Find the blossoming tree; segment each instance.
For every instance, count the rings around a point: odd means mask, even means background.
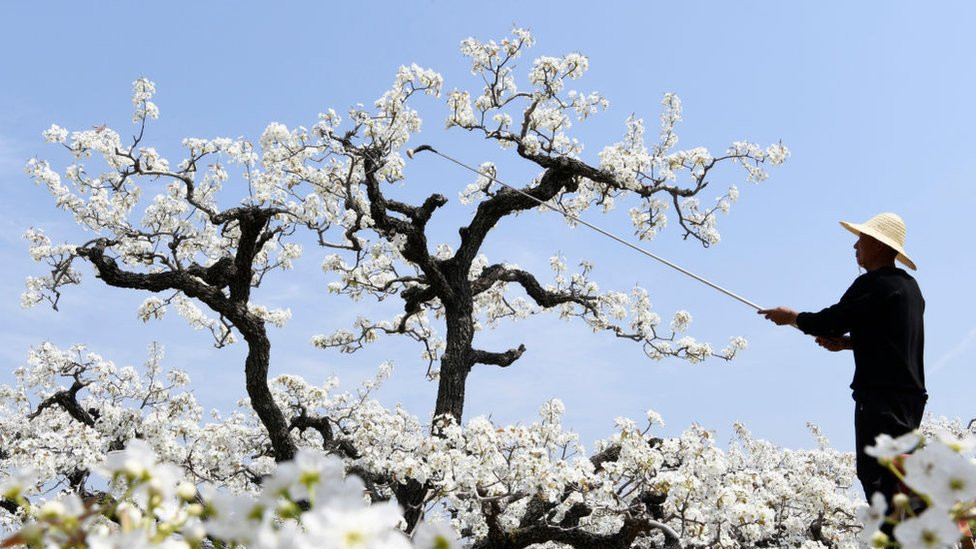
[[[514,61],[534,42],[529,32],[518,29],[499,43],[466,39],[460,47],[483,86],[472,105],[471,92],[454,91],[449,94],[447,125],[482,135],[536,166],[541,172],[519,190],[491,186],[497,171],[492,163],[482,164],[477,181],[460,194],[462,202],[478,202],[469,222],[458,229],[460,243],[456,250],[443,243],[431,251],[427,223],[448,198],[434,193],[417,206],[386,198],[382,185],[404,179],[402,149],[410,133],[420,126],[415,112],[405,107],[413,87],[401,83],[377,102],[378,113],[351,112],[353,126],[346,131],[323,127],[331,149],[344,156],[343,169],[331,172],[343,178],[333,186],[348,189],[347,214],[359,220],[346,234],[352,239],[369,230],[384,239],[356,252],[351,260],[337,254],[326,259],[325,269],[341,273],[341,282],[333,283],[332,290],[357,297],[367,292],[379,298],[400,294],[405,311],[394,320],[374,322],[361,318],[355,331],[344,330],[314,339],[317,345],[353,351],[381,333],[406,333],[424,343],[427,360],[439,360],[436,416],[462,417],[467,376],[475,365],[511,366],[527,349],[522,344],[504,351],[488,351],[473,347],[474,332],[484,323],[491,325],[508,316],[517,318],[548,311],[579,318],[594,329],[642,343],[651,358],[676,357],[695,362],[713,354],[711,347],[686,337],[675,342],[675,333],[684,329],[691,316],[680,311],[666,336],[650,306],[646,289],[634,288],[630,295],[619,292],[599,292],[588,276],[591,266],[585,262],[581,273],[567,275],[565,262],[556,256],[550,261],[557,277],[545,286],[536,274],[502,262],[490,262],[481,251],[500,220],[547,203],[575,217],[594,204],[610,210],[616,201],[632,198],[638,203],[629,211],[638,237],[650,238],[665,225],[667,205],[672,204],[683,232],[706,245],[719,241],[715,212],[728,209],[739,193],[734,185],[711,208],[702,208],[698,197],[709,185],[713,168],[728,161],[743,165],[751,181],[765,180],[764,163],[780,164],[789,153],[780,143],[763,149],[751,143],[735,142],[724,155],[714,156],[702,147],[676,151],[675,124],[681,119],[681,102],[672,94],[665,95],[660,140],[649,149],[644,140],[644,121],[631,116],[623,140],[600,151],[598,164],[581,159],[582,145],[568,135],[574,118],[581,122],[608,104],[598,93],[583,94],[566,88],[568,83],[583,76],[589,64],[582,54],[537,58],[528,74],[528,87],[520,87],[513,68]],[[442,341],[431,326],[429,314],[444,319],[445,333]],[[427,92],[440,86],[440,80],[426,74],[420,81]],[[745,342],[737,339],[719,355],[729,359]],[[509,286],[518,286],[529,299],[510,297]],[[353,190],[365,190],[366,200],[356,200]]]
[[[662,547],[843,546],[858,529],[850,497],[851,459],[826,447],[810,452],[785,451],[754,439],[741,427],[737,444],[727,452],[715,447],[708,431],[696,426],[677,439],[659,439],[650,429],[661,419],[649,412],[646,424],[620,418],[616,431],[588,455],[574,434],[561,428],[562,403],[544,403],[539,421],[527,426],[498,426],[481,417],[462,422],[468,373],[478,364],[510,366],[526,352],[523,344],[503,352],[474,348],[474,331],[501,321],[551,311],[642,345],[648,357],[700,361],[713,354],[729,360],[744,343],[737,338],[723,351],[680,334],[691,318],[679,311],[667,329],[651,309],[647,290],[599,292],[587,263],[573,275],[560,257],[552,257],[553,281],[503,261],[490,261],[481,250],[500,220],[546,203],[575,216],[596,205],[608,211],[619,201],[632,200],[630,215],[637,237],[650,239],[665,225],[670,208],[685,236],[709,246],[719,240],[715,216],[735,202],[739,191],[731,185],[713,206],[703,207],[699,198],[719,165],[740,164],[751,182],[765,179],[764,163],[780,164],[788,154],[784,146],[737,142],[719,156],[701,147],[676,151],[680,101],[666,94],[659,142],[646,146],[642,120],[629,118],[624,137],[588,163],[569,129],[608,105],[603,97],[565,89],[586,71],[588,60],[580,54],[536,59],[523,87],[513,70],[514,61],[533,43],[529,33],[519,29],[500,43],[465,40],[460,47],[484,85],[479,93],[451,91],[446,125],[485,137],[539,170],[517,191],[492,185],[498,169],[487,162],[459,200],[476,205],[455,249],[436,241],[427,224],[448,199],[436,193],[415,205],[388,197],[387,184],[406,179],[406,149],[422,124],[412,101],[417,94],[439,95],[441,75],[414,65],[400,68],[392,87],[371,108],[353,107],[345,121],[330,109],[309,128],[269,124],[256,146],[245,139],[185,139],[186,157],[174,166],[146,143],[147,122],[158,115],[152,82],[138,79],[133,100],[137,134],[128,145],[106,126],[73,133],[54,125],[43,134],[48,141],[63,144],[73,159],[60,176],[47,161],[32,159],[27,169],[95,239],[56,246],[39,229],[28,232],[33,257],[50,265],[50,275],[29,278],[25,305],[49,301],[56,309],[63,287],[81,282],[77,262],[89,262],[105,285],[153,292],[138,312],[145,321],[174,309],[194,326],[210,329],[219,347],[241,336],[249,347],[244,369],[249,400],[245,408],[207,423],[185,386],[189,377],[178,371],[162,373],[160,348],[153,346],[144,372],[115,366],[82,348],[63,351],[46,344],[34,350],[15,387],[4,388],[2,449],[7,468],[40,457],[33,484],[77,494],[86,506],[102,492],[88,478],[104,456],[143,438],[164,462],[178,464],[188,482],[267,502],[260,494],[288,463],[308,462],[307,448],[339,456],[373,503],[396,499],[403,510],[403,530],[414,536],[425,515],[449,518],[458,533],[476,547],[523,547],[548,542],[576,547]],[[339,274],[329,289],[352,298],[398,296],[404,312],[391,320],[359,320],[355,328],[313,338],[317,346],[352,352],[383,334],[403,334],[420,341],[438,387],[431,425],[400,408],[389,410],[368,396],[389,369],[354,394],[336,393],[333,382],[319,388],[291,375],[268,380],[271,346],[265,325],[285,323],[290,313],[251,302],[252,291],[273,271],[286,269],[301,255],[301,233],[333,252],[324,260],[324,270]],[[251,514],[247,502],[227,505],[249,537],[239,542],[271,546],[317,530],[323,519],[287,507],[278,515]],[[217,503],[212,515],[174,515],[138,498],[132,504],[187,540],[199,539],[199,526],[215,540],[228,540]],[[9,468],[5,508],[14,522],[36,511],[16,498],[25,482]],[[244,179],[248,193],[239,198],[222,187],[232,176]],[[291,503],[310,510],[309,493],[297,488]],[[151,192],[157,192],[136,220],[136,207]],[[91,156],[102,162],[97,176],[86,163]],[[375,547],[402,538],[378,536]],[[196,497],[212,499],[204,487]]]
[[[144,78],[134,82],[134,117],[139,132],[127,146],[117,132],[105,127],[71,133],[55,125],[43,133],[47,141],[63,144],[75,160],[65,169],[64,179],[44,160],[32,159],[26,169],[38,182],[46,185],[59,207],[72,213],[78,225],[101,236],[79,244],[54,246],[40,230],[28,231],[33,258],[51,265],[49,276],[29,278],[24,303],[30,305],[46,299],[56,308],[62,287],[81,281],[74,262],[86,259],[95,269],[99,278],[109,286],[154,292],[140,308],[139,315],[145,320],[162,317],[171,305],[193,326],[211,329],[218,347],[234,341],[233,326],[247,342],[249,351],[244,366],[248,396],[267,430],[274,454],[280,461],[293,458],[296,450],[284,416],[272,399],[266,382],[271,352],[265,323],[282,324],[288,319],[289,311],[271,311],[250,301],[251,292],[271,271],[288,268],[302,249],[287,240],[299,225],[323,233],[333,221],[316,192],[298,196],[286,171],[290,154],[276,143],[280,127],[272,124],[262,137],[263,155],[258,155],[247,140],[213,139],[185,139],[186,157],[176,167],[143,142],[147,121],[158,116],[158,109],[151,99],[156,86]],[[230,177],[225,165],[238,163],[242,167],[251,192],[232,208],[218,207],[219,188]],[[137,222],[133,213],[146,187],[160,189]],[[95,176],[85,162],[93,156],[102,161],[105,170]],[[217,318],[208,317],[193,301],[203,303]]]

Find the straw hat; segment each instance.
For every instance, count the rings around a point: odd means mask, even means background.
[[[841,221],[841,225],[853,233],[859,235],[863,233],[876,239],[898,252],[896,259],[911,269],[916,271],[916,265],[907,255],[904,249],[904,244],[906,233],[906,228],[902,219],[897,214],[887,212],[876,215],[864,223],[859,224]]]

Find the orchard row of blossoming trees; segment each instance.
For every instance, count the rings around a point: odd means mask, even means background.
[[[383,188],[405,178],[403,151],[422,123],[411,103],[413,96],[441,94],[440,74],[414,66],[400,68],[393,85],[371,108],[352,108],[345,121],[331,109],[309,128],[269,124],[257,146],[244,139],[185,139],[186,157],[174,166],[144,141],[148,121],[157,117],[153,82],[140,78],[134,85],[136,135],[129,144],[107,126],[73,133],[54,125],[43,134],[47,141],[63,145],[73,160],[60,174],[45,160],[31,159],[27,170],[94,239],[56,246],[40,229],[27,232],[32,257],[50,267],[49,275],[29,278],[25,306],[47,301],[57,309],[62,289],[81,282],[79,263],[89,263],[104,285],[152,292],[138,311],[146,322],[174,308],[192,327],[210,329],[219,347],[243,338],[247,348],[244,370],[248,398],[237,411],[205,421],[183,371],[164,369],[162,348],[153,344],[143,370],[118,367],[80,345],[66,350],[44,343],[33,349],[14,386],[0,388],[0,520],[10,533],[3,544],[41,546],[455,547],[462,543],[475,547],[854,547],[875,532],[861,524],[878,506],[860,512],[850,494],[853,456],[831,450],[821,436],[819,450],[789,451],[752,438],[741,425],[731,449],[716,448],[710,432],[695,425],[671,440],[654,437],[655,412],[640,422],[619,418],[614,432],[587,454],[575,434],[561,427],[562,403],[542,403],[538,421],[524,426],[498,426],[483,417],[463,421],[465,385],[475,365],[507,367],[522,357],[524,344],[500,352],[475,348],[474,333],[504,320],[551,312],[642,345],[648,357],[700,361],[712,355],[730,360],[745,343],[736,337],[723,351],[681,335],[691,318],[681,311],[665,329],[642,287],[628,293],[599,291],[587,263],[570,275],[563,259],[554,256],[551,282],[509,263],[489,261],[480,250],[498,221],[538,206],[524,195],[491,185],[492,164],[459,198],[477,205],[455,248],[431,244],[427,223],[448,199],[435,193],[416,206],[388,197]],[[650,239],[666,224],[669,209],[686,236],[707,245],[717,242],[716,213],[728,210],[739,194],[733,185],[709,208],[699,202],[714,167],[732,163],[745,167],[749,181],[765,180],[764,164],[784,162],[787,148],[736,142],[720,157],[702,148],[675,150],[681,102],[666,94],[659,142],[645,146],[643,120],[629,118],[623,140],[601,150],[597,166],[581,159],[582,145],[567,135],[571,125],[608,106],[604,97],[564,89],[588,69],[582,54],[537,58],[523,87],[513,71],[514,62],[534,40],[520,28],[500,43],[464,40],[460,49],[484,84],[478,96],[456,90],[448,95],[448,125],[476,133],[541,169],[522,191],[576,216],[593,205],[609,211],[619,199],[636,203],[629,213],[639,238]],[[351,297],[400,298],[404,312],[389,320],[359,319],[353,329],[313,338],[315,346],[352,352],[383,335],[405,335],[419,342],[438,390],[430,424],[401,408],[382,407],[370,394],[391,373],[389,364],[354,393],[338,392],[336,380],[316,387],[295,376],[268,377],[272,349],[266,326],[285,324],[291,313],[253,303],[251,294],[269,274],[287,270],[303,251],[297,241],[304,232],[329,251],[322,267],[337,276],[329,290]],[[954,502],[968,499],[969,477],[951,476],[952,495],[899,526],[907,539],[913,526],[925,535],[968,512]],[[222,188],[233,176],[246,182],[244,199]],[[945,423],[942,430],[963,436],[961,426]],[[144,201],[145,188],[158,193]]]

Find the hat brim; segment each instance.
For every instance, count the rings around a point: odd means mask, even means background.
[[[913,270],[918,270],[915,264],[906,254],[903,247],[888,237],[875,230],[871,227],[860,224],[840,221],[841,226],[853,233],[859,236],[863,233],[883,243],[898,252],[896,259],[909,268]]]

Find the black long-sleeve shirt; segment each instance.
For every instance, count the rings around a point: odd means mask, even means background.
[[[817,336],[837,337],[849,333],[851,337],[856,370],[851,385],[856,401],[873,400],[892,393],[922,397],[926,396],[923,361],[924,334],[923,323],[924,301],[916,281],[904,271],[895,267],[882,267],[859,276],[836,304],[815,313],[805,312],[797,315],[796,324],[805,333]]]

